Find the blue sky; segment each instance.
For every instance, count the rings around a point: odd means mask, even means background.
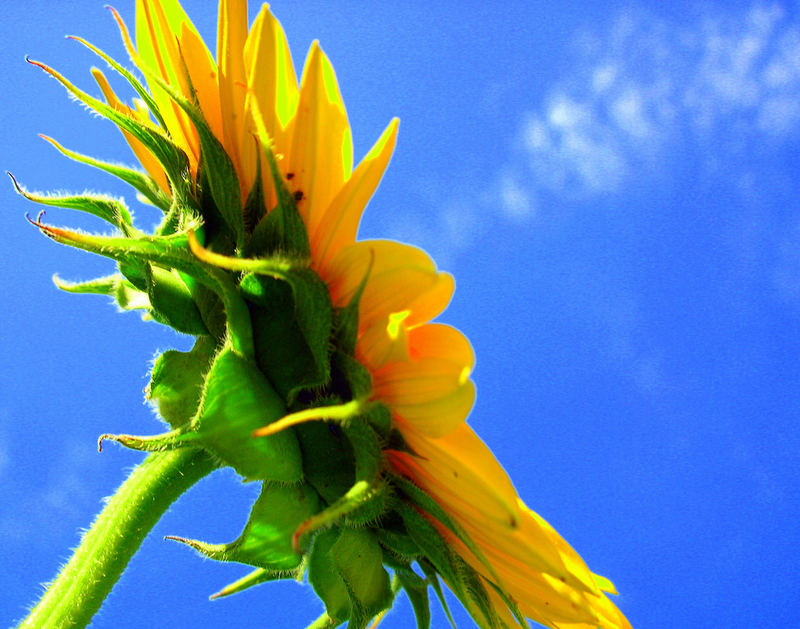
[[[361,227],[362,237],[394,237],[423,246],[457,279],[456,295],[442,319],[463,329],[476,349],[478,400],[470,420],[508,470],[523,498],[570,541],[594,570],[613,579],[621,593],[616,600],[636,628],[788,627],[800,612],[796,573],[799,545],[800,279],[800,4],[785,2],[561,3],[557,9],[538,3],[369,3],[276,1],[271,5],[287,32],[297,66],[316,37],[336,67],[360,158],[393,115],[401,117],[399,148]],[[161,429],[142,399],[149,363],[158,351],[190,342],[132,314],[120,315],[102,299],[61,294],[49,278],[85,279],[111,272],[109,262],[50,243],[23,219],[37,208],[13,194],[10,184],[2,190],[0,373],[0,541],[7,561],[0,577],[0,624],[18,619],[78,540],[78,534],[141,456],[111,446],[98,455],[94,439],[103,432],[155,433]],[[54,66],[83,86],[94,89],[87,69],[97,61],[65,34],[79,34],[124,60],[114,24],[100,2],[57,3],[34,0],[4,6],[0,122],[3,167],[32,189],[106,191],[136,201],[123,185],[62,158],[35,135],[42,132],[81,152],[132,163],[132,157],[116,129],[70,102],[59,85],[23,62],[25,53]],[[244,567],[214,564],[160,538],[169,533],[221,542],[237,536],[256,491],[224,471],[202,482],[162,520],[92,626],[99,628],[156,626],[303,627],[321,611],[310,590],[291,583],[262,586],[230,600],[207,602],[206,596],[247,571]],[[208,41],[213,43],[215,14],[206,1],[183,3]],[[49,222],[104,230],[86,218],[51,208]],[[409,627],[410,607],[403,602],[383,624],[387,629]],[[132,24],[133,1],[114,3]],[[445,627],[443,614],[434,611],[434,627]],[[138,208],[136,217],[148,224],[148,209]]]

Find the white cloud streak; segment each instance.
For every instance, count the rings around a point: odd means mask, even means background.
[[[800,133],[800,26],[789,19],[778,5],[755,5],[743,12],[690,17],[686,22],[669,22],[635,11],[620,14],[607,34],[586,34],[580,39],[574,75],[551,89],[539,106],[526,113],[519,134],[526,176],[510,180],[505,172],[500,173],[501,202],[508,215],[525,215],[543,192],[574,198],[614,193],[633,178],[657,172],[660,166],[683,147],[705,155],[709,163],[717,163],[731,153],[741,154],[756,145],[780,143]]]

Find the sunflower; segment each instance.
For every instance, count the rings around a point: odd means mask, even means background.
[[[326,605],[327,619],[360,627],[386,611],[397,589],[405,588],[424,626],[428,589],[442,577],[482,627],[521,626],[527,617],[550,628],[630,627],[604,592],[616,593],[611,582],[593,573],[555,530],[521,501],[503,468],[465,421],[475,400],[472,347],[461,331],[433,320],[446,308],[454,289],[454,280],[418,248],[388,240],[357,240],[358,223],[388,164],[396,142],[399,121],[393,119],[355,170],[350,127],[333,68],[317,42],[313,42],[298,83],[283,29],[265,4],[249,27],[246,0],[220,0],[216,58],[211,54],[177,0],[137,0],[135,42],[120,16],[112,9],[130,58],[146,79],[147,87],[106,54],[79,38],[128,80],[139,94],[130,106],[117,96],[100,69],[92,71],[106,102],[91,98],[49,67],[36,62],[83,102],[118,124],[145,173],[101,163],[51,143],[69,156],[105,169],[135,185],[142,200],[165,211],[161,227],[150,236],[136,230],[125,207],[110,199],[66,203],[19,190],[34,201],[88,210],[116,225],[122,237],[93,236],[34,222],[53,239],[117,259],[120,274],[78,287],[61,283],[66,290],[112,294],[124,308],[142,308],[147,316],[199,337],[192,353],[166,353],[155,365],[149,395],[174,430],[156,438],[109,436],[126,445],[150,451],[199,446],[265,487],[239,540],[217,546],[179,538],[210,557],[254,565],[257,572],[220,592],[225,595],[276,576],[301,577],[304,571]],[[395,572],[389,587],[383,565]]]

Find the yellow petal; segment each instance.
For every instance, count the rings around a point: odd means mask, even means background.
[[[238,175],[243,203],[255,179],[255,145],[245,120],[245,102],[247,90],[247,79],[244,62],[243,52],[248,29],[246,0],[221,0],[219,6],[217,45],[218,83],[223,132],[222,143],[233,163]]]
[[[356,240],[357,229],[363,212],[369,200],[373,195],[389,162],[395,146],[399,121],[395,117],[323,214],[318,227],[311,240],[311,247],[316,267],[323,268],[340,249]]]
[[[411,311],[405,323],[410,327],[428,321],[444,310],[452,295],[454,284],[451,276],[446,273],[438,272],[431,258],[421,249],[393,241],[370,240],[357,242],[339,251],[322,277],[328,284],[334,305],[342,306],[347,304],[371,267],[369,279],[361,299],[359,313],[359,329],[363,331],[391,313],[406,310]]]
[[[286,153],[289,149],[288,140],[285,136],[285,130],[297,110],[298,92],[297,80],[288,44],[282,27],[269,10],[268,5],[264,4],[254,22],[246,41],[244,51],[244,60],[247,73],[248,97],[252,97],[258,105],[264,121],[267,134],[274,143],[275,153]]]
[[[468,379],[464,384],[447,394],[428,401],[421,401],[406,395],[397,394],[386,400],[392,411],[410,425],[431,437],[441,437],[448,434],[465,421],[474,404],[476,394],[474,384]],[[401,391],[409,391],[414,389],[410,387]]]
[[[135,61],[154,72],[189,99],[190,95],[176,39],[179,37],[181,22],[191,23],[177,0],[166,0],[159,2],[152,0],[137,0],[136,17],[136,40],[138,55]],[[184,111],[158,85],[149,83],[151,93],[159,108],[161,115],[174,142],[183,149],[189,159],[192,174],[196,174],[199,152],[199,143],[196,132]]]
[[[293,126],[293,136],[287,162],[287,176],[289,183],[296,195],[303,194],[297,206],[305,220],[309,234],[312,239],[322,215],[352,171],[352,138],[344,106],[332,66],[315,40],[308,55],[302,77],[296,116]]]
[[[557,579],[522,566],[512,557],[495,553],[489,548],[480,547],[500,581],[500,584],[517,603],[523,613],[537,622],[553,627],[557,622],[590,623],[598,621],[599,617],[592,605],[592,600]],[[485,565],[457,538],[448,530],[438,524],[437,527],[448,542],[467,563],[488,580],[493,580]],[[589,626],[597,627],[597,623]]]
[[[217,138],[222,138],[222,125],[218,89],[216,64],[204,42],[188,22],[182,22],[180,29],[180,50],[192,83],[199,106],[210,129]]]

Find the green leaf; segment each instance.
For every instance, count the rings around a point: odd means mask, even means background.
[[[291,483],[299,481],[303,475],[301,452],[294,431],[290,429],[262,438],[252,438],[253,431],[282,417],[287,412],[283,402],[255,364],[228,347],[218,354],[206,379],[201,409],[193,424],[205,448],[230,465],[247,480],[268,480]]]
[[[208,337],[199,337],[190,352],[182,352],[175,350],[169,350],[161,354],[156,360],[152,369],[150,382],[145,392],[147,399],[156,406],[161,417],[174,429],[186,424],[197,414],[204,382],[204,376],[208,372],[215,350],[215,342]]]
[[[169,209],[172,200],[162,191],[151,177],[144,172],[119,165],[102,161],[73,151],[66,148],[51,138],[40,134],[42,138],[46,140],[64,155],[73,160],[102,170],[118,178],[134,188],[150,203],[165,212]]]
[[[292,538],[295,529],[319,508],[319,499],[316,493],[310,486],[303,483],[292,487],[264,482],[260,496],[253,507],[248,521],[241,534],[235,541],[228,544],[209,544],[195,540],[172,537],[170,538],[187,544],[207,557],[220,561],[241,563],[270,570],[286,571],[286,576],[293,579],[294,575],[291,571],[301,564],[302,557],[293,549]]]
[[[327,287],[314,272],[306,268],[298,268],[290,271],[280,278],[249,274],[243,278],[240,287],[245,299],[255,306],[251,310],[256,357],[257,362],[281,395],[291,405],[300,389],[323,386],[330,378],[329,341],[332,322],[332,308]]]

